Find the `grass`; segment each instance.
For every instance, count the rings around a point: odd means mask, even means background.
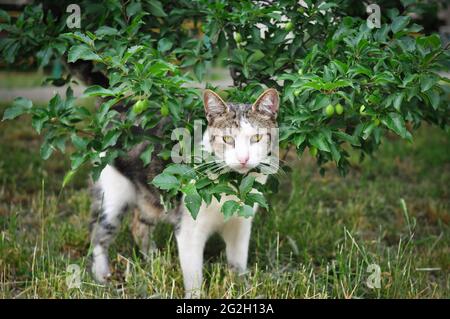
[[[271,199],[272,211],[259,213],[255,219],[250,247],[249,272],[243,276],[237,276],[227,270],[222,241],[214,236],[206,246],[204,298],[449,298],[450,234],[449,230],[450,142],[449,135],[435,128],[423,127],[417,133],[413,144],[390,137],[386,138],[376,156],[359,162],[355,153],[352,172],[343,179],[331,168],[321,177],[313,160],[305,154],[300,161],[292,161],[293,172],[282,180],[282,191]],[[117,278],[113,285],[103,286],[96,284],[87,273],[89,202],[85,176],[79,176],[68,188],[61,190],[62,177],[69,164],[67,158],[58,154],[45,163],[39,159],[40,138],[33,133],[29,120],[0,122],[0,298],[146,298],[153,297],[174,298],[183,297],[182,281],[175,242],[170,225],[160,225],[157,230],[158,253],[149,262],[140,257],[133,243],[126,222],[111,252],[112,265]],[[367,269],[373,263],[380,268],[380,288],[369,288],[366,283],[373,273]],[[82,284],[78,288],[68,288],[67,281],[73,274],[69,265],[78,265]]]

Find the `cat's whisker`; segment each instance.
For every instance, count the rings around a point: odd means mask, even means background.
[[[213,161],[205,162],[200,164],[193,167],[190,171],[196,170],[200,170],[205,167],[209,165],[218,165],[216,164],[224,162],[220,160],[219,160],[215,160]]]
[[[279,167],[278,163],[270,162],[267,163],[262,161],[261,163],[256,167],[260,169],[262,173],[281,176],[282,175],[286,175],[286,173],[284,169],[280,166]]]
[[[203,166],[201,171],[203,174],[203,175],[207,175],[208,173],[213,172],[223,167],[226,167],[226,165],[224,165],[224,161],[219,161],[221,162],[215,162],[213,163],[209,166]],[[204,171],[204,173],[203,173],[202,171]]]
[[[224,165],[219,166],[215,168],[212,170],[210,171],[214,173],[215,173],[221,170],[222,169],[228,169],[228,167],[225,163]]]

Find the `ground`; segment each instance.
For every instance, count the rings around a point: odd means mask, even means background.
[[[322,177],[312,158],[305,153],[299,161],[289,160],[293,172],[281,175],[282,185],[280,193],[270,198],[271,211],[262,211],[256,216],[252,233],[248,274],[238,276],[227,270],[223,244],[219,237],[213,237],[208,244],[205,255],[205,298],[449,298],[450,242],[449,222],[450,192],[450,136],[436,127],[423,126],[417,133],[412,144],[390,136],[384,138],[380,151],[360,162],[357,153],[352,153],[352,168],[348,176],[342,178],[331,165]],[[171,226],[161,225],[157,230],[158,251],[151,260],[146,260],[139,255],[129,233],[129,223],[125,223],[111,254],[115,278],[112,284],[104,286],[95,283],[87,270],[89,247],[88,223],[90,203],[87,188],[87,174],[80,174],[66,189],[61,189],[62,179],[69,164],[67,158],[58,154],[45,163],[39,157],[40,137],[33,132],[29,119],[0,123],[0,298],[176,298],[184,296],[176,247]],[[378,289],[376,278],[379,269],[381,281]],[[82,281],[77,286],[77,274]]]

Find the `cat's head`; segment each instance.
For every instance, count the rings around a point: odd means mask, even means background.
[[[225,166],[233,170],[243,174],[254,168],[267,168],[273,165],[273,160],[274,156],[272,148],[274,141],[278,142],[278,136],[273,136],[278,133],[276,120],[279,106],[279,97],[278,92],[274,89],[268,89],[261,94],[253,104],[249,104],[229,103],[222,100],[217,94],[210,90],[206,90],[203,95],[203,99],[208,126],[204,139],[204,144],[208,150]]]

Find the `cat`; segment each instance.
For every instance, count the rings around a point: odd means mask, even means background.
[[[252,218],[234,216],[226,220],[221,212],[221,206],[225,201],[237,198],[223,195],[219,203],[214,197],[210,205],[202,204],[195,220],[181,202],[173,209],[166,213],[160,201],[160,193],[149,181],[163,170],[166,164],[158,156],[153,156],[150,164],[145,168],[139,157],[147,145],[142,143],[131,150],[126,157],[117,159],[114,164],[106,166],[102,171],[98,180],[92,187],[92,205],[93,219],[91,223],[92,273],[97,282],[105,283],[111,275],[108,260],[108,249],[118,231],[123,216],[129,208],[134,208],[134,215],[132,221],[132,235],[144,255],[149,255],[154,247],[150,236],[158,221],[167,221],[175,224],[175,233],[185,290],[185,298],[200,297],[202,282],[203,252],[206,241],[214,233],[219,233],[225,241],[227,262],[231,268],[241,273],[246,271]],[[259,182],[264,183],[268,176],[249,171],[264,164],[271,155],[268,146],[272,138],[271,133],[277,126],[277,117],[279,105],[279,95],[275,89],[266,89],[253,104],[226,103],[217,94],[210,90],[204,90],[203,101],[207,123],[207,128],[203,136],[202,145],[205,150],[212,153],[227,168],[242,174],[256,174]],[[151,134],[161,133],[157,127]],[[259,207],[255,203],[254,212]]]

